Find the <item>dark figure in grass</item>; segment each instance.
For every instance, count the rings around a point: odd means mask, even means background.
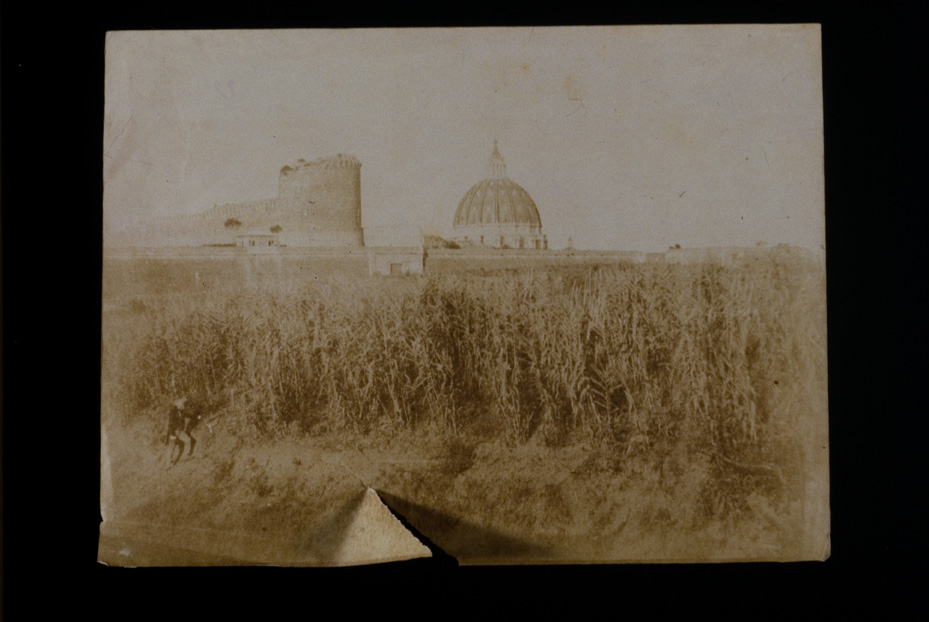
[[[189,405],[187,397],[181,397],[170,405],[168,413],[168,425],[166,437],[166,441],[168,448],[168,466],[178,463],[184,452],[185,443],[188,447],[188,457],[192,456],[197,440],[192,436],[191,432],[200,419]]]

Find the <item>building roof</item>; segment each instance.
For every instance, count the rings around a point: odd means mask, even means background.
[[[504,223],[525,224],[541,226],[539,213],[534,202],[526,190],[507,177],[505,161],[500,154],[495,140],[492,154],[488,162],[488,177],[471,187],[459,203],[453,223],[455,227],[467,225]]]

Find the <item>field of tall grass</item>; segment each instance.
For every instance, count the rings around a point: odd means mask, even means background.
[[[708,519],[748,516],[788,507],[802,495],[808,421],[826,409],[825,277],[821,271],[805,264],[770,261],[737,266],[657,264],[553,268],[540,271],[446,274],[399,279],[357,277],[321,281],[284,292],[276,288],[131,300],[121,312],[104,318],[103,368],[104,406],[128,419],[157,416],[171,400],[186,394],[206,418],[251,439],[336,435],[348,438],[377,434],[400,435],[426,428],[466,453],[489,438],[515,450],[533,442],[549,447],[586,446],[605,452],[617,473],[633,463],[649,465],[660,481],[679,479],[688,466],[701,465],[700,510]]]

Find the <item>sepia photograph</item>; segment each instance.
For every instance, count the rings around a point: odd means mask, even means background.
[[[346,566],[436,557],[464,565],[823,561],[830,556],[830,516],[822,65],[821,28],[814,24],[303,30],[115,31],[107,33],[102,150],[104,176],[101,377],[100,562],[112,566]]]

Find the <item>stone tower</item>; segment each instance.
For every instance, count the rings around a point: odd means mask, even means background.
[[[338,154],[331,157],[321,158],[310,162],[298,161],[295,167],[286,166],[281,169],[279,180],[278,206],[303,217],[305,240],[303,246],[364,246],[361,212],[361,162],[352,155]]]

